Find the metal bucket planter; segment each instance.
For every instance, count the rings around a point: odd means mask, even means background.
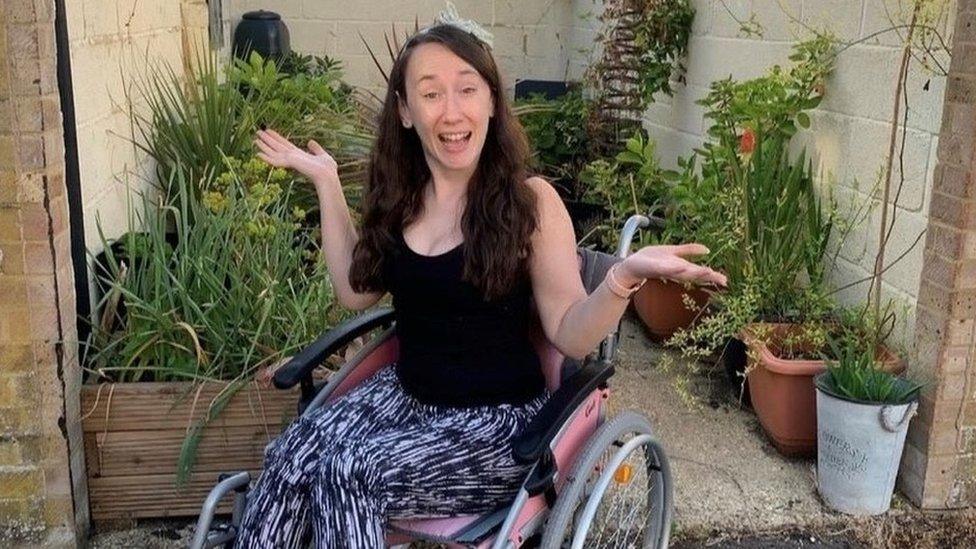
[[[909,423],[917,408],[917,392],[909,402],[894,404],[879,404],[849,400],[832,392],[826,380],[827,372],[815,377],[817,409],[818,443],[817,483],[822,498],[831,508],[844,513],[858,515],[878,515],[886,512],[889,508]]]

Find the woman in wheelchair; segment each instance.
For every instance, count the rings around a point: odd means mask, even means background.
[[[331,404],[303,415],[268,447],[264,472],[250,495],[236,542],[239,547],[306,547],[312,540],[317,547],[383,547],[385,526],[391,519],[483,513],[514,496],[529,467],[513,460],[511,443],[548,398],[538,357],[527,335],[533,304],[545,335],[565,356],[583,358],[617,325],[632,293],[650,276],[724,286],[725,276],[687,260],[708,252],[698,244],[644,247],[611,268],[603,282],[588,296],[579,277],[574,234],[569,215],[552,185],[527,173],[528,145],[523,131],[511,112],[489,45],[457,25],[439,24],[419,32],[405,43],[391,70],[364,193],[361,228],[354,227],[340,184],[335,160],[313,140],[302,150],[271,129],[256,134],[260,157],[272,165],[296,170],[313,183],[320,203],[323,247],[336,297],[343,306],[361,311],[391,292],[400,347],[398,360]]]

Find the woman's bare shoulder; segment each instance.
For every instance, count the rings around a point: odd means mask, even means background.
[[[536,208],[539,215],[543,217],[559,216],[561,212],[565,212],[565,207],[555,187],[548,181],[542,177],[538,176],[533,176],[526,179],[525,183],[529,188],[533,190],[537,200]]]
[[[533,176],[526,179],[525,183],[534,193],[537,199],[537,203],[536,208],[542,222],[550,221],[554,219],[560,219],[564,216],[568,218],[568,214],[562,200],[554,186],[550,182],[543,178],[538,176]]]
[[[537,194],[540,198],[545,197],[548,195],[555,195],[558,199],[558,194],[554,186],[544,178],[538,175],[529,177],[525,180],[525,184]]]

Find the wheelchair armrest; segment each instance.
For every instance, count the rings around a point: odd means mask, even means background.
[[[592,361],[563,382],[559,388],[548,400],[522,433],[512,443],[515,462],[525,464],[534,463],[541,457],[555,436],[577,408],[591,393],[605,383],[614,374],[614,367],[608,361]]]
[[[338,351],[357,337],[369,332],[377,327],[392,324],[394,317],[394,309],[383,307],[368,311],[344,322],[325,333],[276,371],[273,378],[274,385],[280,389],[288,389],[298,384],[305,378],[311,375],[312,371],[321,364],[332,354]]]

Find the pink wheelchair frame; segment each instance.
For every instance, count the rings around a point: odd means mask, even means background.
[[[596,357],[582,366],[564,357],[545,337],[536,322],[530,335],[541,362],[551,398],[522,434],[513,443],[513,454],[519,462],[533,465],[515,499],[508,505],[488,514],[391,521],[386,536],[388,545],[405,544],[418,539],[444,543],[451,547],[470,547],[499,549],[523,547],[539,539],[549,513],[582,449],[605,421],[607,400],[610,394],[607,380],[612,376],[617,330],[612,331],[601,344]],[[390,309],[375,309],[358,316],[333,329],[300,353],[276,373],[274,381],[279,389],[301,385],[303,397],[300,407],[303,413],[331,403],[398,358],[398,345],[394,325],[394,312]],[[250,473],[224,474],[204,503],[191,549],[224,545],[231,546],[245,505]],[[626,255],[635,230],[648,224],[647,218],[635,215],[625,224],[617,257],[580,249],[581,274],[588,293],[598,285],[610,264]],[[354,339],[381,329],[320,388],[312,382],[311,371]],[[665,478],[663,502],[663,530],[651,546],[666,547],[671,513],[670,473],[661,449]],[[230,492],[236,493],[231,524],[211,525],[219,501]]]

